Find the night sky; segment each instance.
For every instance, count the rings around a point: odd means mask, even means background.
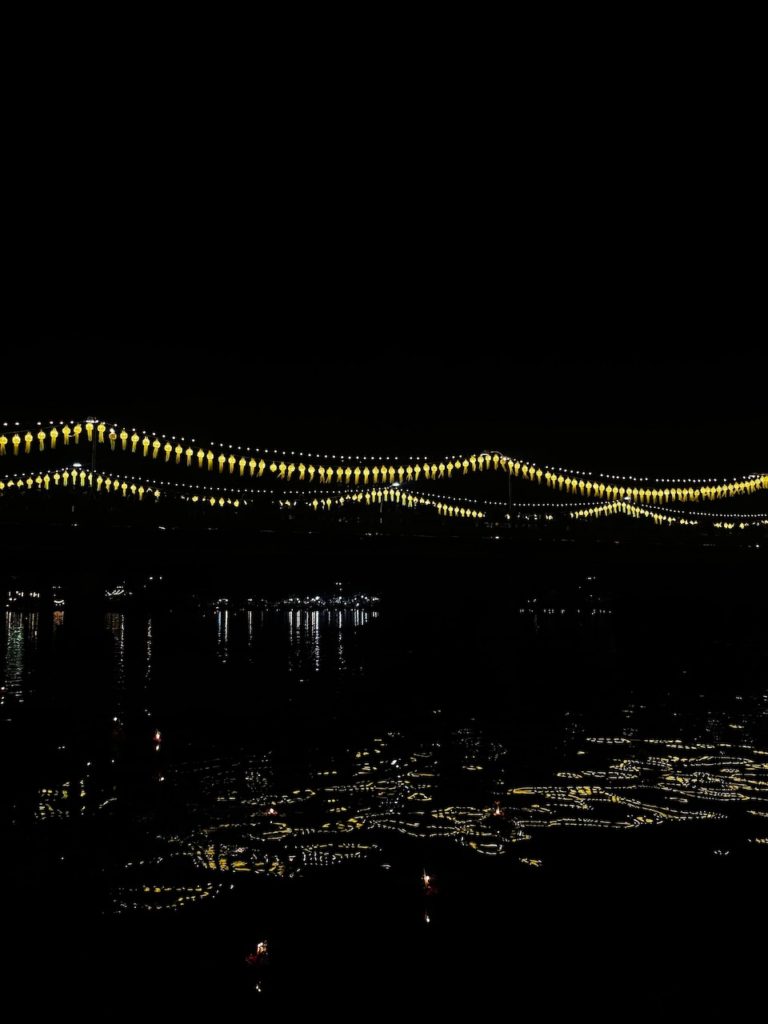
[[[728,359],[636,358],[589,359],[552,351],[551,358],[518,358],[477,342],[452,356],[437,348],[432,358],[383,345],[379,353],[345,346],[345,359],[331,341],[318,342],[310,358],[297,347],[295,359],[286,358],[292,346],[272,344],[266,357],[256,340],[262,332],[254,326],[239,352],[234,352],[226,327],[189,347],[147,334],[114,332],[48,335],[30,350],[71,355],[41,360],[31,387],[23,385],[5,391],[2,420],[66,419],[91,415],[125,424],[198,439],[325,452],[444,455],[490,447],[546,463],[602,472],[685,475],[750,472],[765,469],[768,426],[764,389],[733,352]],[[82,367],[83,373],[70,374],[67,363]]]
[[[768,429],[765,383],[754,356],[764,337],[761,278],[753,253],[756,170],[750,139],[716,103],[681,122],[664,99],[641,121],[637,107],[617,112],[595,105],[576,110],[559,94],[543,114],[516,120],[510,148],[503,121],[458,107],[417,127],[417,111],[397,123],[330,115],[322,136],[308,129],[309,107],[291,139],[272,122],[260,142],[258,168],[221,136],[215,158],[186,160],[183,140],[172,153],[159,143],[151,168],[102,163],[102,174],[79,180],[71,194],[42,192],[36,211],[44,225],[27,233],[34,254],[24,271],[24,329],[9,336],[0,368],[2,420],[96,416],[201,439],[323,451],[444,455],[489,446],[541,462],[605,472],[668,475],[729,474],[765,470]]]
[[[761,223],[762,172],[748,103],[722,80],[709,94],[651,76],[644,65],[617,90],[582,67],[564,89],[542,66],[514,99],[484,77],[436,97],[426,85],[356,96],[336,82],[292,93],[244,114],[233,101],[174,111],[174,132],[149,127],[135,151],[116,124],[100,126],[98,159],[81,168],[77,154],[53,175],[30,174],[24,256],[17,265],[23,329],[8,334],[0,366],[0,420],[98,416],[171,433],[275,447],[438,455],[490,446],[546,463],[615,473],[726,474],[765,469],[768,428],[765,382],[755,359],[765,336],[762,270],[752,254]]]

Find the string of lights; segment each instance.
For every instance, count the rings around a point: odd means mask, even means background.
[[[448,504],[443,501],[436,501],[422,494],[416,494],[397,487],[387,487],[380,489],[372,489],[344,494],[335,498],[327,497],[310,501],[299,502],[281,501],[280,507],[294,507],[300,503],[317,511],[322,509],[329,510],[334,506],[339,507],[352,503],[364,503],[369,506],[385,502],[392,502],[408,508],[427,507],[435,509],[439,514],[451,517],[474,518],[485,518],[485,513],[477,509],[455,504]]]
[[[700,519],[660,512],[656,509],[621,501],[616,501],[591,508],[570,512],[568,517],[576,519],[591,518],[618,514],[622,514],[635,518],[647,517],[658,525],[666,524],[671,525],[694,526],[702,525]],[[736,528],[743,529],[755,526],[768,526],[768,517],[745,517],[738,522],[734,517],[727,521],[718,520],[708,517],[709,524],[717,528],[731,529]]]
[[[710,512],[702,511],[697,508],[695,513],[697,518],[705,518],[726,519],[763,521],[768,517],[768,513],[742,513]],[[671,514],[681,513],[682,509],[670,508],[666,510]]]
[[[86,470],[79,463],[29,474],[17,473],[0,479],[0,498],[5,492],[22,491],[48,491],[51,487],[78,488],[136,497],[140,502],[146,497],[158,499],[170,496],[190,503],[222,508],[229,506],[240,508],[254,503],[243,498],[241,489],[197,486],[192,494],[185,486],[174,481],[152,481],[136,476],[126,476]],[[281,490],[267,489],[248,492],[253,497],[269,497],[277,507],[287,509],[301,507],[326,510],[356,503],[371,505],[389,502],[409,508],[428,507],[445,516],[478,519],[488,517],[485,512],[446,496],[434,496],[412,492],[396,486],[337,493],[333,496],[324,491],[287,493]],[[617,501],[587,505],[565,513],[569,518],[579,519],[621,514],[636,518],[647,518],[658,524],[693,526],[701,525],[701,520],[629,502]],[[706,521],[715,528],[729,529],[768,525],[768,516],[733,513],[726,519],[717,519],[717,513],[706,513]],[[552,513],[542,515],[546,520],[553,520]],[[535,518],[542,518],[541,514],[533,513]]]
[[[17,474],[0,480],[0,494],[6,490],[47,491],[52,487],[88,488],[96,491],[137,497],[141,501],[146,495],[156,499],[166,496],[155,481],[147,481],[139,477],[97,473],[83,468],[67,466],[34,474]],[[420,506],[434,508],[439,514],[467,518],[485,518],[484,512],[461,505],[447,503],[404,491],[396,487],[345,493],[333,498],[326,495],[309,501],[305,493],[300,501],[286,499],[280,492],[270,491],[257,492],[273,498],[279,494],[278,507],[289,508],[301,505],[317,510],[343,506],[350,503],[362,502],[368,505],[384,502],[396,503],[409,508]],[[247,507],[249,502],[237,496],[238,492],[229,489],[226,497],[219,490],[218,497],[208,489],[206,494],[173,493],[173,497],[189,502],[221,507],[229,505],[235,508]],[[171,483],[162,485],[178,489],[179,484]]]
[[[627,498],[647,504],[666,504],[671,501],[694,502],[701,500],[712,500],[750,493],[768,488],[768,474],[753,474],[743,477],[720,481],[697,482],[696,487],[631,487],[611,481],[577,478],[562,474],[567,471],[541,467],[531,463],[521,463],[507,458],[506,466],[511,474],[568,493],[605,498],[615,501]],[[655,481],[657,485],[665,481]]]
[[[262,478],[266,474],[278,480],[317,480],[321,485],[342,484],[349,486],[399,484],[438,479],[488,470],[501,470],[517,477],[571,494],[616,501],[627,498],[639,503],[656,505],[679,501],[683,503],[731,497],[768,488],[768,474],[754,474],[732,479],[686,480],[616,477],[598,474],[594,478],[513,458],[496,451],[422,462],[383,461],[381,465],[368,456],[361,465],[341,464],[342,456],[322,456],[299,452],[277,452],[230,445],[225,449],[193,447],[194,441],[152,432],[142,433],[102,421],[86,420],[82,423],[62,422],[47,429],[39,425],[36,433],[29,429],[22,433],[20,429],[0,435],[0,457],[9,454],[9,445],[14,456],[34,450],[45,451],[46,442],[53,450],[61,438],[62,445],[79,444],[84,432],[88,443],[103,444],[151,459],[184,466],[234,475]],[[316,458],[337,463],[328,465],[303,461]],[[637,483],[654,485],[637,487]]]
[[[232,452],[246,452],[266,456],[289,458],[309,458],[327,461],[339,459],[343,462],[389,462],[396,458],[402,460],[404,456],[376,455],[365,454],[353,455],[304,452],[304,451],[243,445],[217,441],[203,442],[196,438],[133,427],[128,427],[91,417],[83,420],[73,420],[47,421],[47,425],[51,429],[51,440],[54,445],[60,436],[71,438],[76,444],[83,429],[74,436],[74,427],[90,424],[103,426],[126,446],[123,442],[137,435],[142,439],[146,437],[159,440],[163,448],[166,443],[173,442],[174,451],[177,444],[184,447],[196,446]],[[24,440],[27,434],[31,434],[34,441],[46,426],[45,422],[37,421],[32,428],[24,426],[18,422],[5,422],[1,425],[3,430],[17,434]],[[412,455],[406,457],[405,461],[413,464],[428,461],[429,455]],[[69,427],[68,434],[61,435],[64,427]]]

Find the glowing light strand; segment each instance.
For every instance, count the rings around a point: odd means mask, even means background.
[[[752,474],[738,478],[705,481],[619,477],[597,474],[598,478],[516,459],[497,451],[403,464],[398,460],[384,459],[381,465],[371,457],[365,457],[365,464],[360,466],[335,455],[325,456],[244,448],[240,446],[193,448],[194,441],[152,432],[143,432],[89,419],[82,422],[63,421],[47,430],[39,424],[36,431],[17,429],[0,434],[0,455],[27,453],[61,445],[79,444],[84,432],[88,442],[103,444],[162,462],[180,465],[235,475],[261,478],[267,474],[279,480],[317,480],[321,485],[383,486],[439,479],[487,470],[501,470],[517,477],[571,494],[614,501],[628,498],[635,502],[657,505],[678,501],[682,503],[731,497],[768,488],[768,474]],[[305,459],[322,459],[324,463],[304,462]],[[653,486],[634,486],[650,482]]]

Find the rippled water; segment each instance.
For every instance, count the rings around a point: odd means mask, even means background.
[[[455,943],[467,924],[490,932],[499,905],[519,915],[530,891],[556,901],[601,878],[699,879],[704,888],[723,877],[763,875],[768,865],[768,683],[759,619],[708,633],[697,620],[641,622],[593,580],[567,595],[520,595],[497,607],[439,609],[390,604],[348,611],[171,608],[107,612],[69,636],[68,611],[5,611],[0,636],[4,770],[11,782],[3,802],[7,848],[28,901],[42,921],[56,906],[80,907],[117,942],[173,940],[196,963],[213,963],[211,985],[252,985],[229,970],[255,942],[268,937],[280,962],[266,980],[279,992],[295,970],[317,971],[317,931],[332,934],[337,948],[381,941],[405,944],[415,960]]]

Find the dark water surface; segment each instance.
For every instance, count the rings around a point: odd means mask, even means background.
[[[295,1002],[299,992],[340,1016],[351,999],[370,1009],[383,995],[474,993],[480,1004],[501,993],[521,1005],[546,1000],[552,981],[581,1002],[611,979],[644,988],[703,992],[708,984],[756,976],[768,858],[768,662],[765,640],[766,602],[762,581],[747,568],[672,585],[654,570],[632,580],[572,568],[560,578],[511,577],[485,594],[471,573],[442,588],[384,587],[380,602],[346,610],[249,608],[238,594],[218,609],[188,593],[94,609],[8,606],[0,620],[0,730],[5,784],[2,799],[4,872],[19,969],[53,979],[65,1005],[81,991],[192,1003],[209,998],[223,1007]],[[265,939],[270,955],[264,968],[245,964],[245,956]]]

